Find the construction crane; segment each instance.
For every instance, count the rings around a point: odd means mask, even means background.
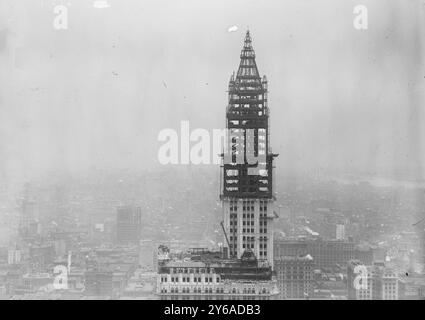
[[[425,219],[425,218],[423,219],[422,219],[412,225],[413,226],[417,226],[422,223]]]
[[[220,224],[222,228],[227,244],[230,251],[230,242],[229,242],[227,234],[225,230],[224,223],[225,222],[221,221]]]

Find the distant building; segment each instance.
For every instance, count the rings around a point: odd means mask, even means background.
[[[85,289],[83,294],[91,296],[102,296],[116,298],[120,297],[126,286],[129,279],[133,276],[138,264],[138,256],[139,258],[138,246],[134,245],[135,246],[105,247],[96,249],[92,251],[87,255],[85,260],[84,285]],[[79,286],[80,278],[80,274],[72,273],[75,284]]]
[[[53,264],[55,257],[55,251],[54,244],[43,244],[41,245],[34,245],[30,247],[29,251],[30,261],[33,266],[37,268],[43,269],[52,264]]]
[[[35,201],[24,199],[21,204],[20,212],[19,229],[19,235],[25,239],[28,239],[36,237],[40,234],[40,225],[38,221],[39,213],[39,204]]]
[[[308,245],[307,241],[301,241],[296,239],[292,240],[288,239],[289,240],[286,239],[282,240],[275,240],[274,247],[274,255],[275,259],[277,258],[289,256],[304,256],[308,254]]]
[[[399,285],[403,291],[404,295],[402,298],[408,300],[425,300],[425,275],[410,275],[405,277],[404,277]]]
[[[348,263],[347,272],[347,293],[348,299],[355,300],[398,300],[403,298],[403,287],[398,275],[392,268],[386,267],[384,263],[376,263],[370,266],[366,266],[357,260],[353,260]]]
[[[38,289],[42,287],[45,287],[52,284],[53,283],[53,279],[49,273],[37,273],[35,274],[25,274],[23,277],[23,287],[19,289],[23,290],[22,291],[22,293],[29,292],[34,292]]]
[[[8,251],[8,264],[11,265],[15,264],[19,264],[21,260],[21,250],[15,249],[11,249],[9,250]]]
[[[59,239],[54,241],[54,247],[56,256],[61,257],[66,255],[67,251],[67,245],[66,240],[62,239]]]
[[[368,265],[372,265],[374,260],[374,254],[373,249],[369,246],[356,246],[354,250],[354,259],[358,260],[363,263],[361,264]]]
[[[387,249],[383,247],[375,246],[372,247],[373,251],[373,261],[376,262],[384,262],[386,259],[387,253]]]
[[[290,256],[275,258],[274,265],[274,269],[276,273],[279,292],[278,299],[307,299],[313,296],[313,275],[314,263],[313,258],[309,255],[305,256]]]
[[[343,224],[337,224],[336,227],[336,240],[344,240],[346,239],[345,230],[345,225]]]
[[[141,232],[142,216],[140,207],[126,206],[117,208],[117,227],[116,225],[117,233],[117,237],[116,239],[118,244],[138,244],[141,236]]]
[[[109,270],[99,270],[93,269],[95,270],[89,270],[85,272],[85,289],[84,294],[94,296],[107,296],[111,297],[113,294],[113,272]]]
[[[377,269],[375,277],[379,277],[382,285],[382,300],[398,300],[402,298],[401,282],[395,270],[388,268],[381,269]]]
[[[157,246],[155,242],[151,240],[141,240],[140,242],[139,261],[139,265],[140,267],[151,271],[155,270],[156,266],[154,265],[158,261],[154,258],[157,254]]]
[[[283,239],[279,240],[276,240],[274,250],[276,258],[287,256],[306,255],[308,254],[312,256],[314,260],[315,269],[331,269],[339,266],[345,268],[346,264],[354,257],[354,243],[351,241],[343,240],[302,239]]]
[[[320,240],[308,241],[308,252],[313,258],[315,262],[315,268],[323,269],[334,268],[338,266],[345,267],[347,262],[353,258],[354,243],[350,241],[330,240],[325,241],[318,239]]]

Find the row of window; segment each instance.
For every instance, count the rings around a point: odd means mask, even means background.
[[[238,191],[243,193],[247,192],[252,193],[257,192],[257,189],[254,187],[245,188],[247,187],[240,188],[238,187],[230,187],[226,186],[225,190],[229,192],[234,192]],[[260,187],[259,186],[258,191],[264,192],[268,192],[269,190],[269,188],[265,187]],[[246,184],[250,185],[249,183]]]
[[[313,278],[311,274],[306,274],[304,275],[278,275],[277,278],[281,280],[312,280]]]
[[[242,246],[245,250],[247,248],[254,249],[254,243],[243,243]],[[267,249],[267,244],[260,244],[259,247],[260,245],[260,250],[263,249]],[[231,243],[230,246],[232,248],[234,247]],[[265,250],[264,252],[266,252]]]
[[[255,231],[255,229],[253,228],[242,228],[242,232],[245,233],[254,233]],[[260,228],[259,231],[261,233],[267,233],[267,228]],[[237,228],[231,228],[229,229],[230,233],[235,233],[237,232]]]
[[[160,292],[163,293],[201,293],[210,294],[214,293],[219,294],[224,294],[224,288],[216,288],[214,291],[212,287],[208,288],[204,288],[196,287],[192,288],[186,287],[181,288],[177,287],[171,287],[169,292],[167,288],[161,288]],[[268,289],[264,288],[263,289],[256,292],[255,288],[244,288],[242,291],[243,294],[269,294],[270,292]],[[240,294],[240,290],[235,288],[232,289],[232,290],[227,293],[231,294]]]
[[[173,277],[173,275],[170,279],[170,282],[173,283],[178,283],[179,281],[179,277]],[[196,283],[201,283],[202,281],[201,277],[200,276],[198,277],[193,277],[193,282]],[[204,280],[205,283],[213,283],[213,277],[205,277]],[[190,281],[190,277],[182,277],[181,280],[181,282],[185,283],[185,282],[189,283]],[[161,278],[161,282],[168,282],[168,277],[166,276],[162,276]],[[220,277],[216,277],[216,282],[219,283],[220,281]]]
[[[243,242],[255,242],[255,237],[249,236],[243,236],[242,238]],[[267,237],[259,237],[260,244],[264,242],[267,242]],[[237,236],[230,236],[230,240],[234,240],[235,241],[237,240]],[[267,248],[266,243],[264,243],[264,248]],[[260,245],[260,247],[261,248],[263,247]]]
[[[254,221],[252,220],[243,220],[243,226],[250,225],[254,226]],[[237,226],[237,220],[231,217],[230,222],[231,227],[233,225]],[[263,219],[260,219],[259,223],[261,227],[262,225],[267,226],[267,221]]]
[[[255,202],[251,200],[249,203],[243,203],[243,209],[244,211],[248,211],[250,210],[254,211],[254,204]],[[238,205],[237,201],[233,201],[233,199],[230,203],[230,211],[237,211]],[[260,211],[267,211],[267,202],[260,201]],[[237,170],[228,170],[228,175],[237,175],[237,174]],[[236,171],[236,172],[229,172],[231,171]]]
[[[267,248],[267,244],[266,243],[262,244],[262,242],[266,242],[267,241],[267,237],[261,237],[259,238],[260,244],[260,248]],[[254,237],[249,237],[243,236],[242,238],[244,242],[247,241],[253,242],[255,241]],[[230,236],[229,239],[232,242],[236,242],[237,240],[237,236]]]
[[[170,268],[170,273],[175,273],[179,274],[183,273],[186,274],[199,273],[203,274],[207,273],[213,273],[215,272],[214,268],[186,268],[188,267],[182,268],[180,268],[174,267]]]

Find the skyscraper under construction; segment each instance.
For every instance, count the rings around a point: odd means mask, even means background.
[[[272,222],[273,218],[272,163],[275,156],[269,149],[269,113],[267,105],[267,81],[264,76],[261,80],[255,61],[255,54],[252,47],[250,33],[247,31],[242,51],[240,65],[236,77],[232,76],[229,85],[229,104],[227,110],[227,121],[228,137],[223,158],[224,183],[221,192],[221,199],[223,203],[224,217],[222,224],[225,240],[225,247],[217,251],[212,251],[205,248],[192,248],[186,252],[173,253],[168,247],[163,246],[158,249],[158,261],[157,292],[163,299],[221,299],[225,298],[262,299],[272,299],[277,296],[278,290],[272,270],[273,263],[273,245]]]
[[[223,205],[223,228],[230,257],[239,258],[246,252],[253,253],[258,260],[273,265],[273,235],[272,222],[276,216],[273,209],[274,198],[273,191],[273,160],[277,155],[272,153],[270,148],[269,129],[268,86],[266,76],[261,78],[257,66],[250,32],[247,30],[240,58],[240,64],[236,75],[232,75],[229,83],[228,98],[228,104],[226,112],[226,124],[228,135],[225,151],[223,155],[223,183],[221,189],[221,198]]]

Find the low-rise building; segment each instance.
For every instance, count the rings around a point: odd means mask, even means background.
[[[157,294],[163,299],[270,299],[276,296],[278,291],[275,279],[273,279],[271,267],[265,262],[259,262],[251,251],[247,251],[242,255],[241,259],[229,259],[223,251],[211,251],[201,248],[199,249],[192,249],[188,252],[174,256],[170,253],[166,254],[161,254],[158,263]]]

